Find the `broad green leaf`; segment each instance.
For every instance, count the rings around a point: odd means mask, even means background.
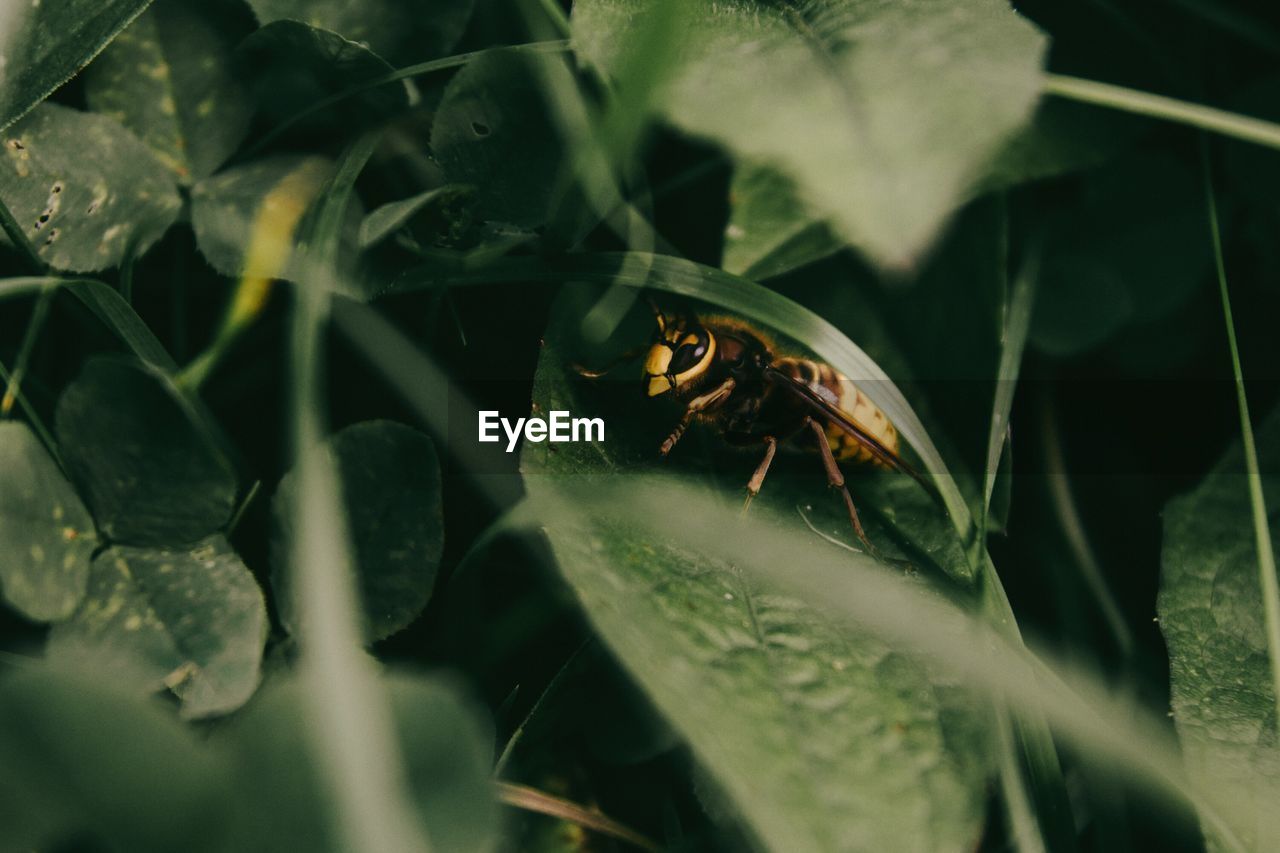
[[[6,601],[31,620],[50,621],[68,616],[84,595],[90,561],[98,541],[91,517],[76,493],[29,427],[19,422],[0,422],[0,499],[0,554],[0,587]]]
[[[645,535],[635,526],[602,515],[587,502],[545,525],[557,562],[602,637],[695,752],[767,848],[779,850],[970,850],[982,826],[989,748],[965,700],[924,665],[852,626],[753,580],[716,555],[714,540],[703,550]],[[714,437],[688,434],[665,463],[666,474],[655,474],[657,447],[679,412],[637,408],[638,387],[615,382],[588,383],[567,378],[567,330],[580,314],[564,299],[557,308],[535,379],[534,413],[565,410],[584,417],[602,416],[607,424],[604,444],[526,444],[521,467],[531,500],[598,476],[650,485],[669,477],[736,501],[758,457],[709,453]],[[778,459],[750,513],[760,523],[802,526],[801,514],[826,536],[850,536],[842,504],[829,490],[816,455]],[[811,547],[829,555],[835,547],[815,531]]]
[[[196,718],[229,712],[241,706],[258,686],[262,653],[268,630],[266,610],[260,587],[225,538],[219,535],[186,548],[171,549],[118,546],[105,550],[94,561],[84,602],[71,618],[52,627],[48,643],[48,658],[70,665],[86,665],[111,676],[117,683],[147,692],[168,688],[181,700],[183,717]]]
[[[367,48],[332,32],[294,21],[282,20],[264,26],[245,39],[236,50],[235,61],[264,115],[272,121],[278,123],[328,98],[389,74],[393,69],[386,61]],[[344,99],[332,108],[309,115],[292,128],[291,135],[312,146],[318,134],[326,133],[341,136],[374,125],[403,110],[409,103],[404,82],[391,82]]]
[[[476,0],[365,0],[357,4],[346,0],[248,0],[260,23],[266,24],[285,18],[337,33],[347,39],[365,45],[397,66],[425,61],[446,55],[462,36]]]
[[[41,257],[56,269],[77,272],[97,271],[118,265],[131,245],[140,253],[160,238],[177,217],[182,205],[169,172],[136,137],[113,119],[52,104],[43,104],[5,132],[0,170],[0,198],[10,209]]]
[[[836,232],[883,266],[911,267],[987,164],[1014,133],[1029,120],[1039,91],[1044,38],[1002,0],[931,1],[908,4],[845,0],[811,0],[797,4],[697,0],[666,95],[658,100],[665,117],[682,129],[724,145],[737,157],[774,168],[794,181],[806,203],[830,218]],[[573,32],[578,51],[607,75],[628,61],[638,23],[653,7],[644,0],[584,0],[573,7]]]
[[[147,7],[151,0],[65,0],[43,3],[12,0],[0,7],[0,128],[6,127],[46,97],[88,63],[119,32]]]
[[[794,184],[772,168],[742,162],[735,171],[730,188],[731,217],[726,229],[723,268],[732,273],[755,280],[763,280],[805,265],[839,251],[846,244],[833,234],[830,227],[817,216],[797,197]]]
[[[1158,602],[1159,621],[1169,650],[1172,712],[1189,774],[1207,790],[1227,799],[1216,803],[1227,812],[1242,805],[1258,815],[1255,826],[1236,827],[1250,850],[1275,850],[1280,843],[1280,816],[1274,807],[1280,796],[1280,747],[1277,743],[1277,714],[1269,664],[1256,548],[1250,521],[1251,510],[1242,454],[1238,442],[1195,490],[1170,502],[1165,511],[1161,584]],[[1280,536],[1280,480],[1275,473],[1280,465],[1280,414],[1273,413],[1257,432],[1257,446],[1272,536]],[[1209,830],[1207,822],[1204,827],[1212,849],[1228,849]]]
[[[363,249],[378,244],[406,225],[419,214],[435,205],[446,205],[461,198],[475,194],[474,190],[464,185],[451,184],[431,189],[405,199],[384,204],[367,214],[361,224],[358,237],[359,246]]]
[[[395,674],[385,680],[406,769],[408,790],[435,851],[482,853],[496,848],[500,818],[489,775],[492,739],[478,712],[449,684],[419,676]],[[234,849],[248,851],[308,850],[323,851],[343,849],[334,829],[326,782],[311,749],[306,703],[299,682],[291,681],[268,687],[222,735],[221,744],[234,758],[244,803],[234,828]]]
[[[245,256],[253,234],[253,229],[267,195],[289,175],[304,170],[319,169],[330,170],[330,163],[322,157],[298,155],[278,155],[231,168],[197,184],[192,191],[192,223],[199,249],[210,265],[221,274],[231,277],[238,277],[245,273]],[[277,277],[279,270],[258,270],[250,272]]]
[[[390,421],[372,421],[349,426],[332,437],[329,444],[340,474],[350,536],[354,547],[367,641],[384,639],[409,625],[422,611],[431,596],[443,548],[443,526],[440,465],[431,439],[416,430]],[[282,481],[273,506],[280,533],[272,582],[281,619],[291,630],[297,627],[286,550],[298,494],[291,474]]]
[[[177,545],[198,540],[221,528],[229,520],[236,498],[237,476],[223,450],[221,438],[207,413],[175,387],[170,379],[152,368],[115,357],[98,357],[88,362],[58,402],[55,425],[62,453],[103,534],[111,542],[144,545]]]
[[[214,172],[246,136],[253,105],[233,73],[231,57],[233,47],[245,34],[239,0],[204,0],[196,5],[182,0],[160,0],[130,26],[96,60],[84,74],[86,97],[92,110],[113,117],[138,136],[183,183],[191,183]]]
[[[846,246],[824,218],[800,200],[794,183],[774,169],[742,162],[736,170],[730,189],[731,220],[726,231],[724,269],[757,280],[772,277],[828,256]],[[991,163],[987,164],[978,182],[966,191],[966,199],[1032,181],[1079,171],[1100,165],[1133,139],[1140,124],[1133,118],[1062,101],[1048,101],[1039,106],[1031,123],[1012,136]]]
[[[477,187],[477,214],[485,218],[526,226],[542,225],[548,215],[559,176],[562,142],[553,120],[551,107],[542,92],[551,64],[562,61],[557,58],[513,50],[485,53],[464,67],[447,85],[432,128],[431,149],[451,181]]]
[[[43,668],[6,670],[0,680],[0,826],[5,827],[0,845],[5,850],[98,849],[140,851],[223,850],[233,790],[227,762],[205,747],[160,704],[146,701],[99,677],[74,676]]]

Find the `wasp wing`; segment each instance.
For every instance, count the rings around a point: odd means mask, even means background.
[[[860,426],[844,411],[814,391],[807,385],[774,367],[766,367],[764,373],[768,380],[792,393],[814,411],[852,437],[877,459],[887,466],[911,476],[935,499],[941,498],[936,487],[928,481],[913,467]]]

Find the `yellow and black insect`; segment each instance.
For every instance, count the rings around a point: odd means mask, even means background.
[[[646,397],[670,395],[684,404],[684,411],[677,425],[659,448],[665,458],[695,420],[716,428],[730,445],[741,447],[763,446],[764,455],[746,486],[748,503],[760,490],[780,444],[793,440],[820,454],[829,485],[841,492],[854,532],[871,553],[877,553],[866,535],[838,463],[845,460],[906,472],[933,494],[935,490],[900,456],[897,430],[887,417],[853,382],[825,363],[783,353],[766,335],[740,319],[722,316],[700,318],[691,314],[667,315],[654,305],[657,328],[651,344],[626,352],[615,364],[644,355],[643,384]],[[577,369],[581,375],[596,379],[613,367],[602,370]]]

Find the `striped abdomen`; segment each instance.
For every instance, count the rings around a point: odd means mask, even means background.
[[[794,357],[782,357],[773,361],[775,367],[808,386],[814,391],[839,407],[864,431],[878,440],[890,453],[897,455],[899,451],[898,435],[895,427],[878,407],[850,380],[825,363]],[[838,425],[829,422],[826,426],[827,440],[836,458],[843,461],[870,462],[883,466],[867,449]]]

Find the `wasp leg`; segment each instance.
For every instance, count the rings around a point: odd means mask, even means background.
[[[660,447],[659,452],[662,457],[666,457],[680,439],[698,412],[691,405],[684,412],[679,422],[668,437],[664,441]]]
[[[831,450],[826,433],[821,424],[809,417],[805,417],[806,425],[813,431],[827,476],[829,487],[840,489],[854,532],[865,547],[868,554],[878,559],[883,559],[879,552],[869,540],[861,523],[856,507],[848,490],[842,473]]]
[[[729,378],[722,384],[706,394],[697,397],[690,401],[683,414],[680,421],[672,432],[662,444],[660,448],[660,455],[664,457],[668,455],[698,414],[712,407],[731,394],[736,384],[735,379]]]
[[[575,362],[570,365],[577,374],[587,379],[598,379],[625,363],[640,357],[648,350],[649,345],[642,345],[628,350],[610,361],[603,369],[592,369]]]
[[[742,512],[746,512],[754,498],[759,492],[775,455],[778,443],[774,436],[766,435],[762,439],[766,446],[765,454],[746,486],[747,496],[743,506]]]

